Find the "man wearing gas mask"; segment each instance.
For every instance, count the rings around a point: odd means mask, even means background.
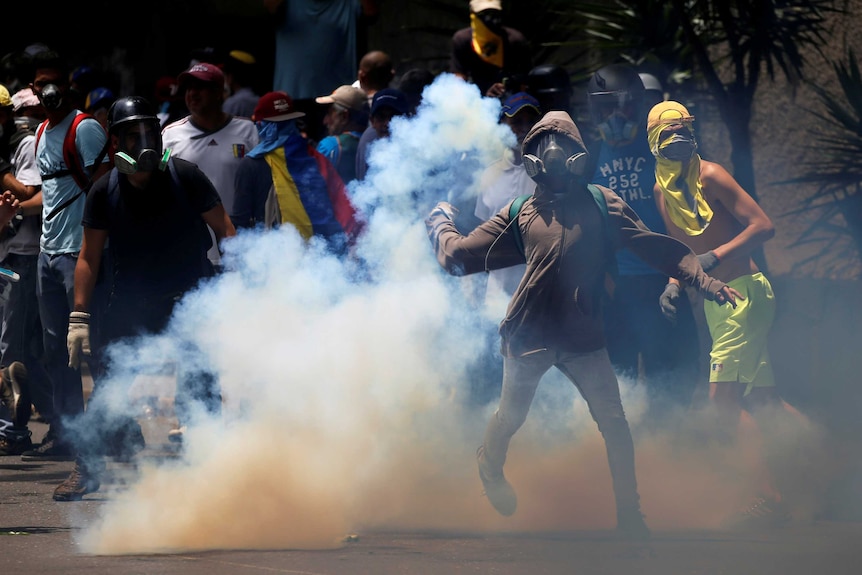
[[[156,333],[164,329],[178,300],[204,278],[213,275],[213,267],[206,254],[210,247],[209,225],[220,241],[236,233],[211,182],[195,164],[171,156],[171,149],[163,149],[159,121],[154,107],[143,98],[134,96],[117,99],[108,112],[109,134],[114,151],[114,170],[96,182],[88,195],[83,216],[83,241],[75,272],[74,309],[70,314],[67,341],[70,366],[77,368],[81,360],[89,361],[96,386],[85,414],[74,430],[96,430],[96,436],[78,437],[78,455],[72,474],[56,488],[53,498],[58,501],[74,501],[98,489],[104,455],[128,456],[143,446],[139,425],[129,417],[115,416],[105,409],[98,383],[106,371],[104,351],[111,342],[145,333]],[[199,402],[208,412],[219,413],[221,400],[217,382],[213,374],[184,369],[184,359],[190,366],[198,362],[180,357],[175,406],[181,425],[186,424],[192,402]],[[89,315],[97,275],[103,263],[109,265],[113,286],[98,336],[90,340]],[[110,261],[103,262],[102,253],[107,243]],[[188,352],[196,354],[193,344],[188,345]]]
[[[616,253],[617,271],[606,286],[605,295],[609,303],[604,319],[608,353],[618,375],[644,383],[649,404],[644,419],[647,426],[667,425],[673,408],[689,408],[698,380],[698,335],[694,316],[685,290],[680,293],[676,318],[673,322],[666,320],[655,303],[662,293],[667,278],[631,250],[623,249]],[[588,84],[589,109],[600,138],[590,155],[596,160],[591,182],[610,188],[635,210],[649,229],[661,233],[667,231],[654,202],[652,189],[655,182],[655,160],[649,148],[644,127],[646,92],[640,76],[634,68],[626,64],[613,64],[599,69],[591,77]],[[672,339],[676,345],[666,345]]]
[[[441,266],[455,276],[526,263],[526,272],[510,302],[500,330],[504,369],[501,400],[487,427],[484,440],[477,453],[480,477],[490,502],[499,513],[508,516],[515,512],[518,498],[502,471],[510,440],[525,421],[539,381],[551,367],[557,367],[576,386],[587,403],[606,444],[617,509],[617,528],[624,537],[647,538],[650,534],[641,514],[635,474],[633,441],[621,402],[618,383],[607,354],[602,323],[602,293],[605,274],[613,251],[626,246],[660,270],[696,288],[710,300],[735,305],[739,293],[704,273],[694,253],[680,242],[649,230],[621,198],[606,188],[599,188],[608,212],[604,216],[587,184],[588,155],[577,127],[566,112],[548,112],[526,135],[521,149],[525,167],[537,186],[513,220],[509,216],[509,204],[465,237],[454,227],[452,206],[441,201],[425,219],[429,237]],[[523,252],[517,244],[517,231],[523,240]]]
[[[69,70],[57,53],[48,50],[34,56],[32,64],[34,75],[30,87],[44,108],[48,119],[40,125],[41,135],[36,146],[36,161],[42,181],[42,222],[37,271],[37,295],[43,331],[44,363],[52,384],[54,411],[46,438],[39,447],[22,455],[23,460],[70,460],[74,455],[64,429],[65,421],[82,413],[84,409],[83,385],[80,374],[70,368],[65,340],[73,295],[74,271],[82,239],[81,217],[84,209],[83,176],[93,181],[109,170],[105,155],[107,137],[103,128],[95,119],[87,118],[79,123],[75,132],[75,145],[81,164],[76,168],[67,164],[64,152],[64,141],[75,117],[82,112],[74,108],[69,93]]]

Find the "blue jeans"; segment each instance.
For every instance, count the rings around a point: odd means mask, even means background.
[[[633,439],[624,413],[617,379],[605,348],[592,352],[581,353],[542,351],[518,358],[505,357],[502,389],[500,403],[487,426],[484,438],[484,459],[490,467],[502,470],[511,438],[525,421],[541,378],[552,367],[556,367],[577,387],[604,439],[618,512],[639,509],[639,498],[636,481]]]
[[[0,332],[0,365],[5,367],[16,361],[23,363],[28,372],[30,398],[39,413],[49,421],[53,416],[53,396],[50,380],[42,363],[43,348],[41,320],[39,314],[37,292],[37,267],[38,255],[8,254],[0,265],[18,273],[21,279],[12,286],[9,300],[3,308],[2,325]]]
[[[69,316],[74,304],[74,272],[77,260],[77,253],[51,254],[41,252],[38,257],[37,294],[43,329],[44,358],[45,366],[52,383],[54,413],[50,423],[60,441],[65,441],[63,434],[63,420],[80,415],[84,411],[83,388],[80,373],[68,366],[69,359],[66,342]]]

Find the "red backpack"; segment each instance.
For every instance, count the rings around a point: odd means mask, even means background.
[[[74,117],[65,135],[63,145],[63,160],[67,169],[42,176],[43,180],[51,179],[68,175],[72,176],[79,188],[83,190],[87,188],[90,184],[90,176],[85,169],[84,165],[76,146],[76,131],[78,126],[84,119],[91,118],[95,119],[91,115],[84,113],[80,113]],[[39,139],[47,126],[48,122],[47,120],[39,124],[36,134],[36,148],[38,148]]]

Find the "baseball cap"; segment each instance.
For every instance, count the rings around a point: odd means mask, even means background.
[[[349,85],[340,86],[328,96],[315,97],[315,101],[320,104],[329,104],[336,103],[345,108],[356,111],[362,111],[367,103],[367,94],[361,89]]]
[[[499,0],[470,0],[470,11],[477,14],[485,10],[491,9],[498,10],[502,10],[501,1]]]
[[[694,117],[689,112],[685,106],[678,102],[674,101],[665,101],[657,104],[651,109],[648,115],[647,128],[651,131],[661,124],[690,123],[694,121]]]
[[[250,65],[254,65],[256,61],[255,57],[251,54],[247,52],[240,50],[233,50],[228,53],[229,58],[237,61],[243,64]]]
[[[13,106],[13,103],[8,90],[4,85],[0,85],[0,108],[3,108]]]
[[[253,121],[264,121],[277,122],[290,120],[305,116],[305,113],[296,110],[293,100],[286,92],[279,91],[265,93],[259,100],[253,112],[252,117]]]
[[[178,83],[182,88],[189,80],[193,79],[204,83],[217,85],[221,88],[224,84],[224,74],[218,67],[212,64],[202,62],[193,65],[187,70],[179,74],[178,79]]]
[[[409,104],[406,95],[400,90],[392,88],[386,88],[376,92],[373,97],[370,114],[373,116],[382,108],[388,107],[394,110],[399,114],[407,114],[409,110]]]
[[[501,113],[510,118],[514,116],[525,108],[532,108],[537,114],[541,115],[540,104],[534,97],[525,92],[518,92],[508,97],[502,105]]]
[[[11,98],[13,109],[16,112],[22,108],[31,107],[35,107],[40,105],[38,98],[29,87],[28,88],[24,88],[15,93]]]

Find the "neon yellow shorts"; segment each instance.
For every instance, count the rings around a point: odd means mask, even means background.
[[[769,387],[775,385],[768,349],[768,335],[775,316],[775,297],[768,279],[761,273],[735,278],[727,284],[741,293],[745,299],[737,302],[736,309],[729,304],[721,305],[705,299],[704,310],[712,341],[709,382],[747,382],[745,396],[755,387]]]

